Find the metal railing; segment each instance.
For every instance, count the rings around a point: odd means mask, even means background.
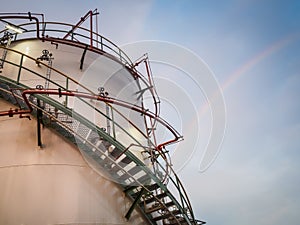
[[[18,14],[4,13],[0,13],[0,21],[2,21],[11,24],[6,20],[12,20],[16,21],[21,20],[23,21],[27,19],[31,21],[34,20],[34,22],[29,22],[15,25],[22,30],[22,33],[15,33],[15,37],[14,41],[26,39],[34,37],[41,40],[46,41],[55,41],[65,43],[78,43],[78,47],[86,48],[84,47],[88,45],[90,50],[103,53],[108,53],[113,56],[124,64],[130,67],[133,67],[133,64],[131,60],[124,51],[111,41],[105,37],[97,33],[90,30],[86,28],[82,27],[77,27],[76,32],[72,31],[71,35],[69,35],[67,39],[63,37],[73,29],[74,25],[72,24],[57,22],[45,22],[43,16],[42,17],[42,21],[35,15],[43,15],[41,14],[33,14],[30,16],[26,13]],[[7,30],[5,29],[0,32],[0,36]],[[91,41],[91,37],[93,38]]]
[[[156,157],[151,159],[166,176],[162,180],[158,176],[151,168],[145,166],[145,164],[134,155],[131,148],[140,149],[151,157],[153,152],[161,158],[166,159],[165,153],[161,151],[163,146],[179,141],[181,137],[173,127],[164,120],[158,117],[158,112],[150,112],[144,109],[143,105],[139,106],[115,99],[101,97],[81,84],[70,76],[42,62],[38,63],[45,68],[51,68],[52,72],[61,77],[63,81],[59,82],[48,79],[38,71],[31,67],[27,67],[24,63],[25,58],[33,63],[36,63],[36,59],[30,56],[12,49],[0,46],[0,48],[14,55],[13,60],[11,61],[4,59],[5,67],[12,67],[17,73],[8,79],[6,77],[4,80],[17,88],[21,88],[22,93],[30,94],[36,98],[42,99],[48,106],[48,110],[41,108],[45,116],[55,121],[65,130],[77,137],[83,148],[94,149],[99,148],[89,139],[89,135],[94,131],[107,141],[121,150],[121,154],[117,157],[105,156],[113,165],[119,166],[116,162],[120,162],[126,155],[150,177],[150,183],[157,183],[160,189],[167,193],[168,198],[172,200],[185,220],[187,224],[203,224],[195,219],[191,204],[180,180],[167,161],[167,166],[162,165]],[[91,41],[90,30],[80,27],[76,29],[76,32],[72,32],[68,39],[64,39],[57,37],[53,37],[52,33],[59,34],[65,34],[72,29],[72,25],[63,23],[38,21],[39,19],[31,17],[35,22],[25,23],[18,25],[25,31],[21,34],[15,34],[15,41],[27,39],[32,33],[36,38],[46,41],[53,41],[78,47],[84,48],[88,45],[90,50],[106,56],[120,62],[130,70],[132,74],[140,79],[145,86],[150,87],[147,78],[138,72],[128,56],[112,42],[100,35],[93,32],[92,37],[97,37]],[[76,98],[88,108],[93,109],[102,118],[109,121],[112,126],[112,136],[93,123],[67,107],[68,97]],[[115,107],[115,105],[130,108],[141,114],[151,122],[150,125],[145,122],[145,131],[142,130],[131,121]],[[153,123],[156,125],[158,123],[165,127],[174,137],[174,139],[161,143],[152,142],[149,136],[148,128],[153,130]],[[110,116],[95,107],[87,100],[91,98],[101,102],[102,105],[108,106],[111,111]],[[46,80],[58,89],[45,91],[33,88],[41,82]],[[78,124],[83,124],[90,133],[88,135],[82,134],[71,125],[74,121]],[[144,141],[140,141],[123,127],[124,122],[143,137]],[[68,117],[72,123],[65,123],[59,120],[55,115],[57,110]],[[129,174],[131,181],[147,190],[151,193],[146,184]],[[24,85],[23,79],[27,74],[36,77],[37,81],[27,82],[29,86]],[[172,185],[177,192],[172,194],[162,181],[168,181],[168,186]],[[123,145],[120,133],[130,139],[129,144]],[[84,92],[77,92],[69,89],[70,86],[78,86],[84,90]],[[161,204],[165,206],[165,210],[172,215],[172,211],[158,198],[154,195]],[[65,95],[65,101],[63,102],[56,98],[51,98],[50,94],[61,97]],[[32,101],[27,101],[27,104],[31,105],[34,111],[39,107]],[[22,15],[14,17],[16,19],[29,19],[29,16]],[[4,18],[11,19],[13,15],[6,15],[4,16],[0,14],[0,21]],[[25,94],[17,96],[26,102]],[[173,217],[179,225],[181,223],[174,214]],[[155,92],[151,91],[155,102],[156,101]],[[119,169],[124,173],[129,173],[123,168]],[[122,186],[130,185],[128,181]],[[97,168],[97,163],[92,166]],[[147,141],[147,145],[143,144]]]
[[[97,133],[101,133],[101,136],[111,143],[119,148],[124,150],[125,148],[122,144],[115,140],[110,138],[101,128],[95,126],[88,120],[66,108],[63,105],[47,96],[35,95],[30,102],[31,107],[36,110],[38,108],[43,111],[44,115],[45,116],[54,121],[61,127],[76,137],[76,144],[81,146],[80,150],[84,153],[86,153],[86,147],[92,149],[96,149],[98,148],[88,137],[81,133],[81,129],[78,129],[79,125],[84,124],[79,127],[92,130],[95,129]],[[128,151],[123,154],[131,158],[136,166],[140,166],[144,170],[145,174],[148,174],[151,180],[146,184],[138,181],[135,177],[131,177],[131,183],[147,189],[147,184],[154,183],[158,184],[161,190],[167,193],[167,195],[174,203],[178,210],[180,210],[183,216],[186,220],[192,222],[189,224],[202,224],[202,221],[198,223],[194,223],[195,220],[190,202],[179,179],[174,172],[174,178],[169,176],[170,181],[168,185],[172,184],[178,192],[180,198],[178,200],[168,189],[164,184],[162,184],[155,174],[154,174],[138,159],[134,155]],[[1,83],[9,84],[10,87],[14,88],[10,90],[21,90],[18,95],[14,96],[25,102],[22,94],[22,90],[30,90],[30,88],[20,84],[19,85],[6,78],[0,79]],[[59,120],[48,108],[57,109],[70,117],[72,123],[65,123]],[[116,158],[106,155],[106,159],[120,169],[124,174],[129,172],[116,162]],[[49,106],[41,108],[37,107],[37,99],[41,100]],[[98,165],[88,160],[87,160],[92,167],[99,173]],[[8,93],[12,93],[12,91],[6,90],[0,87],[0,91],[4,91]],[[130,183],[122,183],[119,181],[122,186],[127,187]],[[156,201],[164,205],[164,202],[157,198]],[[69,125],[73,123],[77,123],[75,127]],[[173,215],[167,207],[164,208],[170,212],[170,215]],[[181,224],[179,220],[177,224]],[[46,107],[49,110],[45,110]],[[152,192],[148,190],[150,194]]]

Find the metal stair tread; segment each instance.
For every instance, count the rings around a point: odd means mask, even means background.
[[[122,152],[120,149],[116,148],[115,148],[110,152],[111,156],[113,156],[115,158],[119,156]]]
[[[123,163],[123,167],[124,167],[132,162],[132,159],[127,156],[126,156],[119,162],[119,166],[121,164],[122,165]]]
[[[145,200],[145,203],[148,204],[155,201],[155,200],[159,199],[160,200],[165,197],[167,196],[167,192],[162,192],[164,193],[161,193],[150,198]]]
[[[152,218],[152,220],[157,221],[164,219],[170,218],[174,218],[174,216],[179,214],[181,213],[180,210],[176,210],[174,211],[170,211],[172,212],[168,213]]]
[[[163,205],[159,203],[156,204],[158,205],[152,206],[150,208],[146,209],[146,213],[152,213],[159,210],[164,209],[171,207],[175,205],[174,202],[170,201],[171,202],[163,203]],[[142,202],[139,204],[141,205],[144,203]]]
[[[137,179],[138,180],[133,182],[129,185],[134,186],[141,186],[141,185],[145,186],[147,181],[151,180],[150,176],[147,174],[145,174],[145,175]]]
[[[157,190],[160,186],[156,183],[149,185],[146,187],[148,191],[152,191]]]
[[[168,225],[178,225],[177,219],[180,223],[180,225],[188,225],[189,224],[184,217],[180,217],[176,216],[176,220],[175,217],[173,220],[175,221],[169,221]]]
[[[141,168],[138,166],[134,166],[134,167],[127,171],[127,173],[125,173],[118,178],[121,180],[125,180],[137,173],[141,171]]]

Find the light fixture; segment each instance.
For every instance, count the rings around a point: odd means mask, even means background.
[[[13,26],[9,24],[8,25],[7,23],[6,28],[16,32],[20,34],[24,32],[19,28],[14,26]]]

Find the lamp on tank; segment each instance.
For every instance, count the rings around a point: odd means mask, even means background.
[[[15,32],[20,34],[24,32],[19,28],[9,24],[8,23],[5,27],[10,30],[15,31]]]

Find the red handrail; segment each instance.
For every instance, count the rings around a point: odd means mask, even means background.
[[[174,138],[170,140],[160,144],[156,146],[156,151],[162,151],[163,147],[169,144],[177,142],[181,137],[177,133],[175,129],[169,125],[166,121],[152,113],[136,105],[134,105],[109,97],[103,97],[99,95],[94,95],[87,93],[72,91],[64,91],[60,89],[46,89],[48,90],[42,89],[27,89],[22,92],[22,96],[25,102],[28,107],[26,110],[22,109],[21,110],[17,109],[14,110],[12,109],[5,111],[0,112],[0,116],[8,116],[12,117],[14,115],[19,115],[31,113],[33,109],[26,95],[38,94],[49,95],[66,96],[70,96],[91,99],[101,101],[106,103],[113,104],[127,108],[135,111],[156,120],[169,130],[174,136]]]

